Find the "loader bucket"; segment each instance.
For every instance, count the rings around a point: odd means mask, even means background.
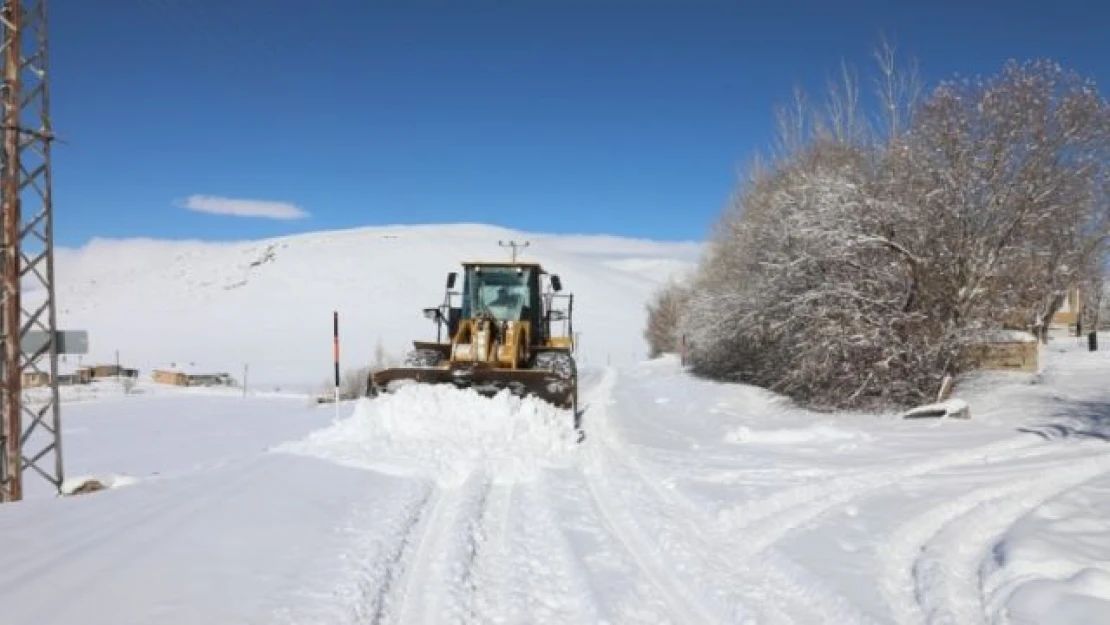
[[[398,367],[378,371],[372,374],[368,387],[368,394],[372,396],[390,392],[399,387],[410,383],[429,384],[448,384],[461,388],[470,388],[483,395],[492,396],[505,389],[519,396],[534,396],[563,409],[577,409],[577,391],[575,381],[546,370],[529,370],[496,368]]]

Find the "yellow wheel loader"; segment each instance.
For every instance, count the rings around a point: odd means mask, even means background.
[[[506,389],[515,394],[536,396],[558,407],[573,410],[576,428],[580,427],[578,409],[578,379],[573,340],[573,294],[564,294],[558,275],[548,273],[537,263],[464,262],[462,292],[453,291],[458,275],[456,271],[448,273],[443,303],[422,312],[436,324],[436,342],[415,340],[403,366],[372,372],[367,385],[368,395],[375,396],[409,383],[449,384],[474,390],[488,397]],[[544,282],[549,282],[550,289],[543,290]]]

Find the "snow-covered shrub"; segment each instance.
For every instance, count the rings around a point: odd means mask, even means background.
[[[644,337],[649,347],[649,357],[654,358],[665,353],[676,353],[681,349],[679,323],[688,298],[687,291],[681,284],[671,282],[658,289],[647,305],[647,322],[644,332]]]

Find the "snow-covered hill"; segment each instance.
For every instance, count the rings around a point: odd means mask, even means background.
[[[498,241],[530,242],[520,258],[540,262],[563,278],[565,290],[575,293],[575,330],[580,333],[580,358],[584,366],[626,363],[643,359],[646,349],[641,333],[644,322],[644,304],[657,284],[692,267],[700,251],[697,243],[667,243],[602,236],[546,235],[513,231],[486,225],[453,225],[377,227],[315,233],[248,242],[223,243],[151,240],[94,240],[79,250],[58,250],[57,289],[60,328],[89,330],[91,351],[84,361],[112,362],[118,349],[122,363],[145,370],[169,363],[195,363],[197,367],[239,375],[247,363],[252,387],[313,390],[330,377],[332,310],[340,311],[343,368],[361,366],[369,361],[379,340],[388,353],[399,357],[415,339],[434,338],[434,326],[421,315],[421,309],[441,302],[445,275],[465,259],[506,260],[508,253]]]

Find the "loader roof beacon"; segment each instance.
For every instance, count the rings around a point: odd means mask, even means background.
[[[415,341],[402,366],[378,371],[370,375],[368,394],[374,396],[411,383],[448,384],[473,389],[487,397],[506,389],[519,396],[535,396],[559,407],[573,410],[575,428],[579,428],[577,367],[573,354],[573,294],[563,292],[559,276],[547,273],[539,263],[513,262],[463,262],[463,283],[461,291],[453,291],[458,277],[457,271],[448,273],[443,301],[439,306],[424,309],[424,315],[436,323],[436,341]]]

